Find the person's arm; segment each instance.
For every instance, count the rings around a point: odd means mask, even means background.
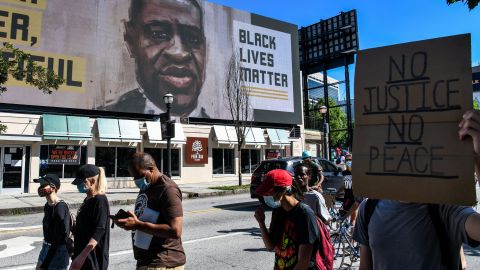
[[[176,217],[172,219],[168,224],[156,224],[148,222],[140,221],[131,211],[127,212],[132,216],[128,219],[136,219],[136,225],[133,225],[132,229],[139,230],[157,237],[162,238],[170,238],[179,239],[182,235],[183,217]],[[128,230],[127,226],[124,227]]]
[[[313,245],[309,244],[303,244],[299,246],[298,259],[297,263],[294,269],[295,270],[307,270],[309,266],[310,261],[312,254],[313,249]]]
[[[255,217],[259,224],[260,229],[261,231],[262,239],[267,250],[272,251],[274,250],[274,246],[271,241],[269,232],[265,224],[265,212],[264,207],[260,206],[256,209],[255,213]]]
[[[360,263],[359,270],[372,270],[373,268],[373,262],[371,253],[370,248],[362,244],[360,246]]]
[[[475,171],[477,175],[480,175],[480,111],[476,110],[471,110],[466,112],[463,116],[461,121],[459,124],[459,129],[458,134],[460,139],[463,140],[469,137],[472,139],[475,156],[474,160],[475,166]],[[480,214],[476,213],[472,213],[467,219],[465,223],[465,230],[469,238],[470,238],[480,243]]]
[[[116,221],[117,225],[127,230],[139,230],[148,234],[161,238],[171,238],[178,239],[182,237],[183,217],[183,212],[181,194],[180,190],[175,187],[171,187],[165,191],[164,196],[162,200],[165,205],[166,216],[169,221],[167,224],[158,224],[139,220],[137,216],[133,212],[129,211],[130,218],[122,219]]]
[[[82,251],[72,262],[71,267],[70,265],[70,270],[77,270],[81,269],[86,259],[91,251],[94,250],[94,249],[98,243],[94,238],[90,239],[88,243],[84,249]]]
[[[467,219],[465,223],[465,229],[467,234],[469,238],[478,242],[480,242],[480,214],[478,213],[472,213]]]

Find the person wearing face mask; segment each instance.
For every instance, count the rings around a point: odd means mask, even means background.
[[[63,201],[59,200],[57,193],[60,187],[60,181],[58,176],[54,174],[48,174],[38,179],[34,179],[34,182],[39,183],[38,193],[40,197],[45,197],[47,201],[44,207],[44,217],[42,222],[43,226],[44,241],[39,256],[36,269],[66,269],[68,268],[70,256],[66,244],[66,238],[68,237],[70,230],[70,213],[68,205]]]
[[[104,270],[108,269],[109,257],[110,224],[109,215],[110,213],[108,200],[105,194],[106,188],[106,180],[103,168],[88,164],[80,167],[72,184],[77,186],[78,192],[86,194],[86,198],[78,210],[74,235],[74,252],[73,259],[70,270]]]
[[[132,231],[134,256],[137,262],[136,269],[141,270],[171,269],[178,270],[183,270],[186,262],[185,254],[181,239],[182,235],[183,218],[182,197],[181,191],[175,182],[165,175],[160,172],[152,156],[146,153],[136,153],[129,163],[129,173],[134,179],[136,185],[140,190],[135,205],[135,212],[128,211],[129,218],[121,219],[114,221],[118,226],[128,231]]]
[[[275,258],[274,269],[283,269],[287,270],[292,269],[316,269],[316,256],[320,237],[318,232],[319,230],[315,214],[311,208],[295,198],[292,183],[292,176],[287,170],[277,169],[269,172],[265,175],[265,179],[256,191],[259,196],[263,196],[266,204],[273,208],[272,217],[269,230],[265,223],[265,209],[260,205],[256,210],[255,217],[259,224],[264,244],[267,249],[275,252]]]
[[[350,224],[354,225],[357,217],[358,209],[360,204],[363,200],[363,198],[355,196],[353,191],[352,172],[352,155],[347,153],[346,158],[346,169],[342,173],[344,182],[337,192],[337,197],[340,193],[344,192],[344,200],[342,204],[342,208],[339,213],[344,217],[350,216]]]

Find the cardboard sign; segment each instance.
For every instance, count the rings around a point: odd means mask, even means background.
[[[51,164],[58,164],[75,165],[79,165],[80,163],[80,147],[78,146],[53,145],[50,145],[49,148],[49,152],[48,163]]]
[[[353,173],[355,194],[369,198],[398,200],[412,202],[469,205],[473,205],[475,201],[473,147],[471,140],[460,141],[458,137],[458,125],[464,112],[472,108],[470,35],[467,34],[359,51],[357,58],[355,81],[355,107],[354,166]]]
[[[188,137],[187,136],[186,147],[186,153],[185,160],[186,164],[207,164],[208,162],[208,138]]]

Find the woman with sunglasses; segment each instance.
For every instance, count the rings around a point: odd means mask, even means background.
[[[34,182],[39,183],[38,193],[40,197],[45,197],[47,201],[44,207],[44,217],[42,223],[43,227],[44,241],[39,256],[36,268],[38,270],[42,269],[46,270],[49,269],[62,270],[68,268],[70,258],[66,243],[70,230],[70,213],[68,205],[63,201],[59,200],[57,193],[60,187],[60,181],[58,176],[54,174],[48,174],[38,179],[34,179]]]

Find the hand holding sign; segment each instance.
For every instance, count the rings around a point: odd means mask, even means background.
[[[473,154],[471,142],[458,140],[470,134],[476,141],[480,134],[480,121],[475,121],[477,112],[467,112],[458,132],[459,122],[464,112],[472,108],[470,53],[470,35],[464,35],[449,37],[360,51],[357,60],[355,84],[356,106],[355,110],[356,116],[354,146],[356,154],[356,170],[353,171],[355,182],[354,190],[359,195],[371,198],[400,200],[414,202],[458,204],[471,205],[475,200],[475,191],[473,187]],[[480,149],[480,143],[476,143],[476,147]]]

